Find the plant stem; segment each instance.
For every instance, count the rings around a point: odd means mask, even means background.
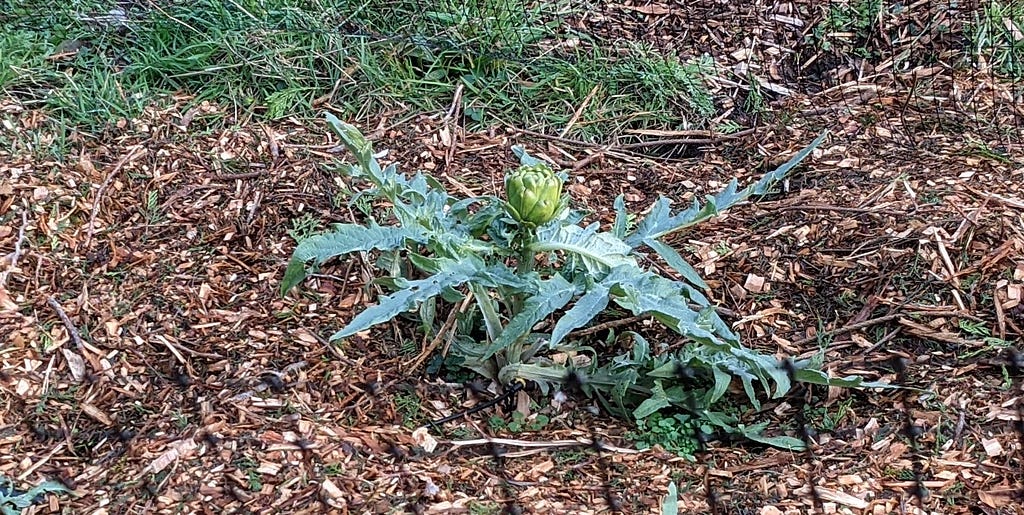
[[[521,277],[533,272],[535,264],[535,253],[531,247],[534,237],[533,228],[529,228],[521,227],[518,234],[518,239],[520,244],[519,253],[517,257],[517,274]],[[509,363],[519,363],[521,359],[523,340],[522,338],[511,344],[506,355]],[[519,293],[513,296],[512,303],[512,317],[517,316],[523,309],[526,297],[525,293]]]
[[[535,260],[535,253],[528,243],[520,249],[518,257],[517,273],[520,275],[528,274],[534,270]]]

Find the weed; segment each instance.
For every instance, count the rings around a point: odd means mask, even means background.
[[[323,474],[328,477],[337,476],[343,476],[345,468],[343,463],[338,462],[334,463],[325,464],[323,468]]]
[[[834,414],[826,407],[813,408],[809,406],[804,406],[805,419],[812,423],[817,430],[821,432],[833,432],[839,425],[851,412],[853,399],[847,399],[837,404]]]
[[[399,393],[394,398],[394,403],[397,410],[401,415],[403,419],[403,424],[407,427],[413,427],[418,423],[421,416],[421,402],[419,397],[413,393]]]
[[[971,45],[973,52],[972,56],[978,64],[989,67],[998,74],[1015,81],[1024,78],[1024,38],[1019,37],[1024,27],[1024,3],[1017,1],[1002,2],[994,0],[989,0],[973,22],[964,28]],[[1005,159],[1005,155],[991,156],[998,160]]]
[[[492,430],[499,431],[506,430],[511,433],[516,434],[526,431],[539,431],[546,427],[550,420],[548,416],[541,414],[536,414],[529,418],[529,419],[520,412],[516,411],[511,414],[512,420],[508,421],[496,415],[491,417],[488,422]]]
[[[160,209],[158,192],[154,190],[149,190],[146,194],[143,213],[147,223],[151,225],[159,223],[163,218]]]
[[[300,217],[291,219],[291,229],[287,230],[288,235],[294,239],[298,243],[302,241],[316,233],[320,226],[319,220],[311,213],[305,213]]]
[[[748,90],[747,95],[744,101],[744,109],[747,113],[756,114],[762,114],[767,111],[767,104],[761,86],[760,82],[753,73],[748,73]]]
[[[642,450],[658,445],[667,451],[682,456],[690,457],[698,448],[699,444],[696,440],[695,424],[688,415],[680,414],[665,416],[660,413],[655,413],[646,419],[638,422],[635,430],[627,433],[626,437],[637,443],[638,448]]]
[[[502,507],[496,503],[490,502],[479,502],[473,501],[468,504],[468,510],[471,515],[495,515],[501,513]]]
[[[188,427],[189,423],[189,419],[188,415],[183,413],[179,410],[171,411],[171,419],[175,425],[178,429],[182,430]]]

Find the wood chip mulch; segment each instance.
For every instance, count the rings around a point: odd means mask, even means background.
[[[924,74],[920,63],[913,96],[897,76],[860,83],[842,75],[816,93],[786,95],[772,107],[781,117],[745,136],[699,147],[696,158],[664,160],[638,149],[553,138],[510,129],[471,134],[442,116],[396,113],[360,125],[404,170],[427,169],[458,193],[498,193],[515,142],[571,171],[569,192],[597,221],[611,220],[611,199],[622,193],[631,209],[643,210],[661,193],[681,204],[717,191],[734,176],[745,184],[799,149],[826,127],[833,135],[775,194],[741,206],[672,242],[707,278],[712,294],[749,345],[781,357],[823,355],[830,373],[912,385],[915,391],[813,390],[809,395],[774,400],[744,420],[770,420],[769,433],[793,432],[796,413],[802,410],[818,428],[812,456],[719,441],[696,463],[656,449],[637,452],[626,423],[590,413],[586,399],[570,399],[557,409],[535,392],[524,393],[526,407],[551,419],[542,429],[514,433],[488,424],[490,415],[510,416],[502,407],[433,432],[417,431],[424,423],[471,407],[477,400],[462,383],[428,377],[416,366],[422,346],[408,325],[396,323],[335,348],[323,340],[376,296],[362,261],[336,261],[287,298],[276,290],[298,233],[355,218],[331,162],[346,158],[321,123],[249,123],[228,131],[207,120],[219,108],[179,98],[99,135],[74,142],[75,154],[63,162],[47,157],[44,140],[23,139],[0,155],[0,472],[23,490],[45,479],[58,479],[74,493],[46,496],[25,513],[498,513],[509,497],[532,513],[608,513],[610,496],[627,513],[657,513],[670,480],[680,486],[680,513],[709,513],[711,500],[725,513],[807,513],[817,495],[827,513],[1022,513],[1024,434],[1016,431],[1022,386],[1006,359],[1007,349],[1024,347],[1024,161],[1018,113],[1005,101],[1008,89],[986,75]],[[50,134],[45,116],[14,103],[0,105],[9,135]],[[491,438],[502,438],[503,467],[491,457]],[[971,105],[971,110],[936,108],[937,97],[946,105]],[[923,510],[913,497],[924,486]]]

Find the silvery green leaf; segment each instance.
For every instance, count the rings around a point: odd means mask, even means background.
[[[627,265],[637,266],[635,259],[627,255],[632,248],[608,232],[598,232],[599,225],[595,223],[585,228],[574,225],[549,225],[538,230],[536,240],[529,246],[536,252],[544,252],[563,251],[580,260],[590,274],[595,277],[601,277],[612,268]]]
[[[692,266],[684,260],[682,256],[673,248],[659,240],[653,239],[645,239],[644,243],[651,248],[671,267],[676,271],[685,279],[695,286],[705,290],[710,289]]]
[[[665,392],[660,381],[655,381],[654,385],[651,389],[651,396],[643,401],[637,408],[633,410],[633,416],[635,420],[643,420],[659,410],[663,408],[671,406],[671,402]]]
[[[701,326],[698,312],[689,307],[686,297],[682,295],[682,289],[677,282],[660,276],[654,273],[627,266],[622,266],[612,270],[603,282],[616,285],[612,291],[617,291],[613,298],[615,303],[629,310],[635,315],[650,314],[670,328],[682,335],[703,343],[720,343],[719,336]]]
[[[548,164],[544,161],[530,156],[522,145],[515,145],[511,147],[512,152],[520,159],[520,164],[525,166],[544,165]]]
[[[806,445],[802,440],[788,436],[765,436],[762,431],[768,425],[765,423],[760,423],[749,427],[739,426],[736,431],[746,438],[759,443],[778,448],[791,451],[802,451],[806,449]]]
[[[663,502],[662,501],[661,515],[679,515],[678,500],[678,491],[674,481],[668,485],[668,492]]]
[[[615,213],[615,217],[611,232],[617,238],[622,239],[626,237],[626,234],[628,222],[628,215],[624,201],[624,194],[619,194],[615,199],[613,205]]]
[[[647,339],[646,339],[638,333],[631,331],[627,333],[632,337],[634,344],[633,343],[632,355],[633,361],[638,364],[644,364],[651,358],[650,345]]]
[[[567,368],[561,365],[549,364],[527,363],[516,363],[507,365],[500,370],[498,374],[498,380],[503,384],[510,384],[516,380],[523,380],[536,382],[541,390],[542,395],[547,395],[552,385],[557,384],[562,384],[568,372]]]
[[[766,174],[754,184],[740,191],[734,178],[723,191],[714,196],[707,196],[703,206],[696,199],[689,208],[674,215],[670,214],[670,201],[662,197],[657,200],[646,217],[641,221],[636,230],[625,239],[626,243],[635,248],[651,240],[655,240],[673,232],[679,231],[716,216],[727,209],[755,194],[764,194],[773,184],[782,179],[820,144],[828,134],[827,130],[821,134],[808,146],[796,154],[788,161],[773,171]]]
[[[594,284],[589,290],[574,303],[573,307],[566,311],[556,324],[552,332],[550,346],[555,346],[571,331],[587,324],[607,307],[609,300],[609,288],[602,284]]]
[[[712,369],[714,377],[714,387],[708,394],[708,405],[712,404],[721,398],[725,394],[732,379],[732,376],[725,371],[716,366],[715,365]]]
[[[427,242],[427,237],[421,230],[390,226],[363,226],[352,224],[335,224],[332,231],[312,236],[304,240],[296,247],[285,273],[281,288],[282,296],[306,277],[306,264],[312,260],[315,265],[319,265],[331,258],[354,252],[373,250],[395,250],[404,247],[407,241],[422,243]]]
[[[813,384],[849,388],[873,388],[896,389],[902,388],[898,385],[873,381],[865,381],[862,377],[850,376],[838,378],[829,376],[826,372],[809,368],[800,368],[799,365],[794,374],[796,380]]]
[[[349,324],[331,336],[331,340],[335,340],[353,335],[370,327],[389,320],[402,313],[416,307],[422,302],[440,294],[447,288],[455,287],[468,281],[477,273],[483,269],[482,261],[474,260],[464,260],[459,262],[453,262],[436,274],[425,279],[403,282],[402,289],[394,293],[380,298],[377,305],[369,307],[354,317]]]
[[[533,326],[557,310],[565,306],[573,297],[576,293],[576,287],[557,273],[550,279],[541,281],[536,294],[526,299],[520,312],[511,319],[501,333],[487,349],[483,356],[489,357],[511,345],[532,330]]]

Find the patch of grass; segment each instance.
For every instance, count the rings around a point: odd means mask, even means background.
[[[560,19],[570,12],[560,3],[528,3],[523,0],[484,0],[477,2],[395,0],[267,0],[263,1],[199,0],[125,6],[113,0],[77,0],[44,10],[31,0],[9,0],[11,7],[3,16],[8,28],[0,37],[0,92],[30,107],[45,107],[64,130],[93,133],[138,115],[145,107],[171,93],[183,92],[224,107],[219,111],[224,120],[237,122],[256,115],[268,119],[308,114],[326,102],[351,117],[361,117],[398,106],[424,111],[448,109],[457,88],[463,88],[462,106],[470,124],[488,125],[498,121],[552,129],[565,127],[579,107],[586,105],[573,130],[591,138],[627,128],[690,128],[704,125],[716,112],[704,78],[715,68],[708,58],[686,63],[642,45],[588,44],[545,53],[540,42],[566,38]]]
[[[973,22],[964,28],[970,43],[973,56],[979,64],[986,65],[998,74],[1015,81],[1024,79],[1024,40],[1021,36],[1024,31],[1024,3],[1017,1],[1002,2],[995,0],[989,0],[976,16]]]
[[[398,394],[394,397],[394,402],[396,409],[401,415],[403,419],[403,424],[407,427],[415,427],[421,417],[421,402],[419,397],[415,394],[410,392]]]
[[[810,36],[823,51],[835,50],[844,53],[852,53],[861,57],[871,57],[877,54],[877,50],[870,47],[868,42],[882,12],[883,6],[883,0],[851,0],[847,2],[829,2],[826,15],[822,22],[814,27]]]
[[[852,411],[852,407],[853,399],[847,399],[837,404],[834,411],[830,411],[828,407],[813,408],[809,406],[804,407],[805,418],[820,432],[833,432],[839,425]]]

